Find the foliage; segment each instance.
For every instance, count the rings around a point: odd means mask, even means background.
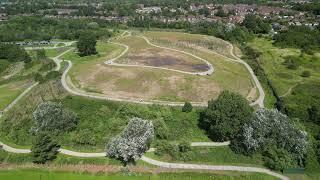
[[[39,60],[45,60],[47,58],[46,53],[44,49],[40,49],[36,50],[36,59]]]
[[[34,121],[34,125],[31,129],[32,132],[36,134],[43,131],[47,131],[57,133],[74,130],[73,129],[77,126],[78,122],[78,119],[75,113],[72,112],[63,108],[62,104],[48,101],[49,102],[44,102],[38,105],[37,109],[33,112]]]
[[[159,141],[155,144],[156,151],[155,149],[155,154],[158,156],[169,155],[174,159],[185,161],[191,160],[190,158],[191,146],[189,142],[185,141],[180,142],[179,144],[173,143],[163,140]]]
[[[17,45],[13,44],[8,44],[0,43],[0,59],[5,59],[12,62],[25,61],[23,62],[27,63],[31,61],[31,58],[27,52],[22,48]]]
[[[94,146],[98,143],[97,142],[95,135],[88,129],[83,129],[85,130],[77,131],[75,132],[73,137],[72,138],[74,143],[82,145],[89,145]]]
[[[86,56],[90,55],[97,54],[96,47],[96,42],[97,44],[96,37],[88,32],[87,33],[83,33],[81,34],[77,43],[77,45],[78,51],[80,56]]]
[[[47,73],[45,77],[46,80],[49,80],[58,79],[61,75],[62,74],[58,71],[51,71]]]
[[[185,102],[184,106],[182,108],[182,112],[191,112],[193,108],[191,103],[189,102]]]
[[[155,136],[159,139],[167,139],[169,135],[169,130],[165,122],[162,118],[157,118],[159,119],[156,119],[152,121],[154,126],[155,134]]]
[[[264,33],[268,33],[271,29],[271,25],[262,21],[262,19],[253,14],[250,14],[246,15],[244,20],[242,24],[244,26],[250,31],[256,34],[261,33],[266,34]]]
[[[251,115],[253,110],[250,106],[245,98],[238,94],[227,91],[223,91],[219,96],[217,100],[210,100],[208,103],[208,108],[200,115],[199,124],[202,128],[206,130],[210,138],[219,141],[224,141],[233,139],[238,133],[240,129],[249,119]]]
[[[152,140],[154,136],[154,128],[152,122],[138,118],[132,118],[129,122],[127,126],[122,132],[121,134],[111,140],[107,145],[107,156],[117,159],[123,162],[125,166],[129,163],[137,161],[148,149]]]
[[[281,47],[292,47],[299,48],[307,52],[310,52],[310,50],[313,50],[320,46],[320,31],[316,29],[314,30],[310,29],[309,27],[303,26],[290,26],[288,31],[282,32],[274,36],[274,40],[275,40],[274,44]]]
[[[239,134],[231,143],[231,148],[236,152],[247,154],[253,153],[258,151],[259,152],[269,151],[268,148],[274,146],[278,149],[276,151],[281,151],[282,148],[292,155],[291,159],[292,158],[296,160],[299,165],[303,165],[304,157],[307,151],[308,140],[307,133],[297,128],[291,121],[287,116],[276,110],[259,109],[252,117],[250,121],[245,124]],[[273,155],[273,151],[270,150],[269,154]]]
[[[52,140],[50,136],[44,133],[38,133],[33,143],[31,150],[33,158],[33,162],[39,164],[43,164],[47,162],[47,161],[51,161],[55,159],[57,157],[58,151],[60,147],[56,142]]]
[[[280,148],[282,149],[279,149],[275,147],[269,147],[263,154],[263,159],[265,163],[265,165],[271,169],[279,171],[282,170],[289,168],[296,167],[296,163],[291,154],[289,154],[287,150]]]
[[[6,70],[10,65],[10,62],[8,60],[0,59],[0,74]]]
[[[310,77],[311,76],[311,72],[307,70],[306,70],[302,72],[301,76],[304,77]]]
[[[44,78],[43,77],[40,73],[36,73],[34,76],[34,80],[37,82],[42,83],[44,82]]]

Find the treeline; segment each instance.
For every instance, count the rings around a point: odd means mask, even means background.
[[[250,40],[253,38],[253,34],[247,30],[244,26],[230,25],[225,24],[220,22],[199,22],[194,24],[187,22],[174,22],[170,23],[162,22],[150,19],[144,19],[136,18],[136,19],[130,22],[128,22],[128,26],[134,27],[149,28],[155,28],[178,29],[182,29],[190,33],[202,34],[207,35],[215,36],[229,41],[242,43]]]
[[[31,59],[28,53],[22,48],[16,45],[12,44],[8,44],[0,43],[0,62],[2,58],[10,62],[14,62],[23,61],[26,63],[30,62],[31,60]]]
[[[106,30],[105,28],[110,26],[114,26],[113,22],[107,23],[107,22],[87,20],[79,20],[59,19],[55,19],[39,17],[16,17],[11,19],[0,27],[0,41],[5,42],[19,41],[36,40],[49,40],[54,38],[63,39],[77,39],[82,32],[88,32],[98,37],[110,37],[112,34],[112,32]]]
[[[320,15],[320,3],[315,1],[314,3],[308,3],[300,4],[296,4],[291,8],[298,11],[306,11],[311,12],[316,15]]]
[[[316,49],[320,47],[320,29],[310,29],[309,27],[303,26],[290,26],[288,30],[275,35],[274,38],[275,41],[274,44],[281,47],[290,47],[302,49],[305,52],[309,52]]]

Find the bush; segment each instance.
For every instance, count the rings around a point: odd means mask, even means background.
[[[263,154],[264,165],[271,169],[278,171],[282,171],[285,169],[289,168],[296,167],[296,163],[292,156],[287,150],[283,149],[279,149],[275,147],[269,147]]]
[[[202,128],[206,130],[210,138],[216,141],[224,141],[233,139],[236,136],[243,125],[244,124],[249,121],[253,110],[250,106],[248,102],[245,98],[238,94],[227,91],[223,91],[219,96],[217,100],[210,100],[208,103],[208,107],[205,111],[200,114],[199,124]]]
[[[303,71],[301,75],[303,77],[310,77],[311,76],[311,72],[309,71]]]
[[[80,130],[76,132],[75,132],[72,138],[72,141],[77,144],[84,145],[88,145],[95,146],[97,143],[95,135],[88,129],[82,129],[84,130]]]
[[[189,102],[185,102],[184,106],[182,108],[182,112],[191,112],[193,108],[191,103]]]
[[[156,137],[160,139],[167,139],[169,135],[169,130],[166,124],[162,118],[157,119],[153,120],[153,123]]]
[[[73,130],[77,125],[78,123],[78,119],[75,113],[72,112],[64,109],[62,105],[63,104],[47,101],[49,102],[45,102],[41,103],[33,113],[34,119],[35,119],[35,123],[33,127],[31,129],[32,132],[36,134],[43,131],[48,131],[56,133],[64,132]]]
[[[50,71],[46,76],[45,78],[48,80],[57,79],[61,76],[61,73],[58,71]]]
[[[186,141],[183,141],[179,143],[178,148],[179,146],[179,151],[182,152],[187,152],[191,150],[191,146],[190,142]]]
[[[155,149],[155,154],[159,156],[164,156],[162,155],[168,154],[173,157],[177,157],[178,156],[178,152],[179,152],[178,146],[175,145],[165,140],[160,140],[162,141],[158,141],[155,145],[156,151]]]
[[[39,164],[43,164],[47,162],[47,161],[51,161],[55,159],[58,153],[58,151],[60,147],[56,142],[51,139],[51,137],[44,133],[39,133],[36,137],[34,141],[31,149],[33,160],[33,162]]]
[[[40,73],[36,73],[34,76],[34,80],[37,82],[42,83],[45,81],[43,77]]]
[[[120,160],[125,166],[129,163],[137,161],[148,149],[154,136],[154,128],[152,122],[138,118],[132,118],[129,122],[127,126],[122,132],[121,134],[111,140],[107,145],[107,157],[114,158]]]

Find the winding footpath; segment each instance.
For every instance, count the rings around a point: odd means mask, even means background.
[[[202,170],[223,171],[230,171],[251,172],[264,173],[278,178],[284,180],[289,180],[289,178],[280,174],[264,168],[253,167],[243,166],[238,166],[216,165],[195,164],[179,163],[172,163],[159,161],[142,155],[141,160],[147,163],[157,166],[165,168],[174,169],[179,169],[198,170]],[[61,148],[59,151],[62,154],[77,157],[89,158],[106,157],[106,153],[85,153],[73,151]],[[30,149],[19,149],[11,147],[1,142],[0,141],[0,146],[2,146],[2,149],[8,152],[22,154],[32,153]],[[221,146],[223,144],[217,144],[217,146]],[[154,152],[154,149],[150,150]],[[202,144],[203,146],[203,142],[201,142]],[[227,144],[229,143],[224,143]]]

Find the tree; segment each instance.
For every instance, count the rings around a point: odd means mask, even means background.
[[[269,147],[264,153],[263,151],[263,156],[264,164],[271,169],[279,171],[281,171],[288,168],[296,167],[296,163],[292,155],[286,150],[281,148],[279,149],[275,147]]]
[[[46,53],[44,49],[38,49],[40,50],[36,50],[36,56],[37,60],[46,60],[47,56],[46,58]]]
[[[191,112],[193,108],[191,103],[189,102],[185,102],[184,106],[182,108],[182,112]]]
[[[36,134],[43,131],[48,131],[56,133],[64,132],[73,130],[77,125],[78,123],[78,119],[75,113],[74,113],[63,108],[62,104],[60,103],[53,102],[47,101],[49,102],[45,102],[41,103],[33,113],[34,118],[35,120],[35,124],[32,128],[31,131]]]
[[[44,133],[39,133],[36,137],[31,148],[32,158],[33,156],[33,162],[39,164],[43,164],[47,162],[55,159],[58,153],[58,151],[60,147],[56,142],[51,139],[51,137]]]
[[[96,47],[96,38],[93,34],[89,33],[81,33],[77,45],[78,51],[80,56],[86,56],[90,55],[97,54]]]
[[[155,133],[155,136],[160,139],[167,139],[169,135],[169,130],[165,122],[162,118],[158,119],[153,120],[154,129]]]
[[[314,105],[312,105],[309,109],[308,107],[308,111],[309,119],[310,121],[316,123],[320,125],[320,111],[318,107]]]
[[[199,126],[206,130],[210,138],[217,141],[224,141],[233,139],[238,133],[242,126],[249,120],[253,110],[250,106],[245,98],[238,94],[227,91],[223,91],[219,96],[217,100],[211,100],[208,102],[208,106],[206,110],[200,114]]]
[[[277,110],[259,109],[252,117],[250,121],[244,125],[238,136],[233,140],[231,142],[231,147],[233,151],[240,153],[248,154],[256,152],[261,152],[268,151],[268,147],[269,148],[273,146],[279,150],[283,149],[292,155],[299,165],[303,164],[304,157],[307,151],[308,140],[307,133],[297,128],[288,117]]]
[[[126,128],[123,130],[121,134],[114,138],[110,140],[110,141],[107,145],[107,157],[114,158],[120,160],[125,166],[129,163],[132,163],[138,160],[149,148],[151,142],[154,136],[154,128],[152,122],[138,118],[132,118],[129,122]]]

